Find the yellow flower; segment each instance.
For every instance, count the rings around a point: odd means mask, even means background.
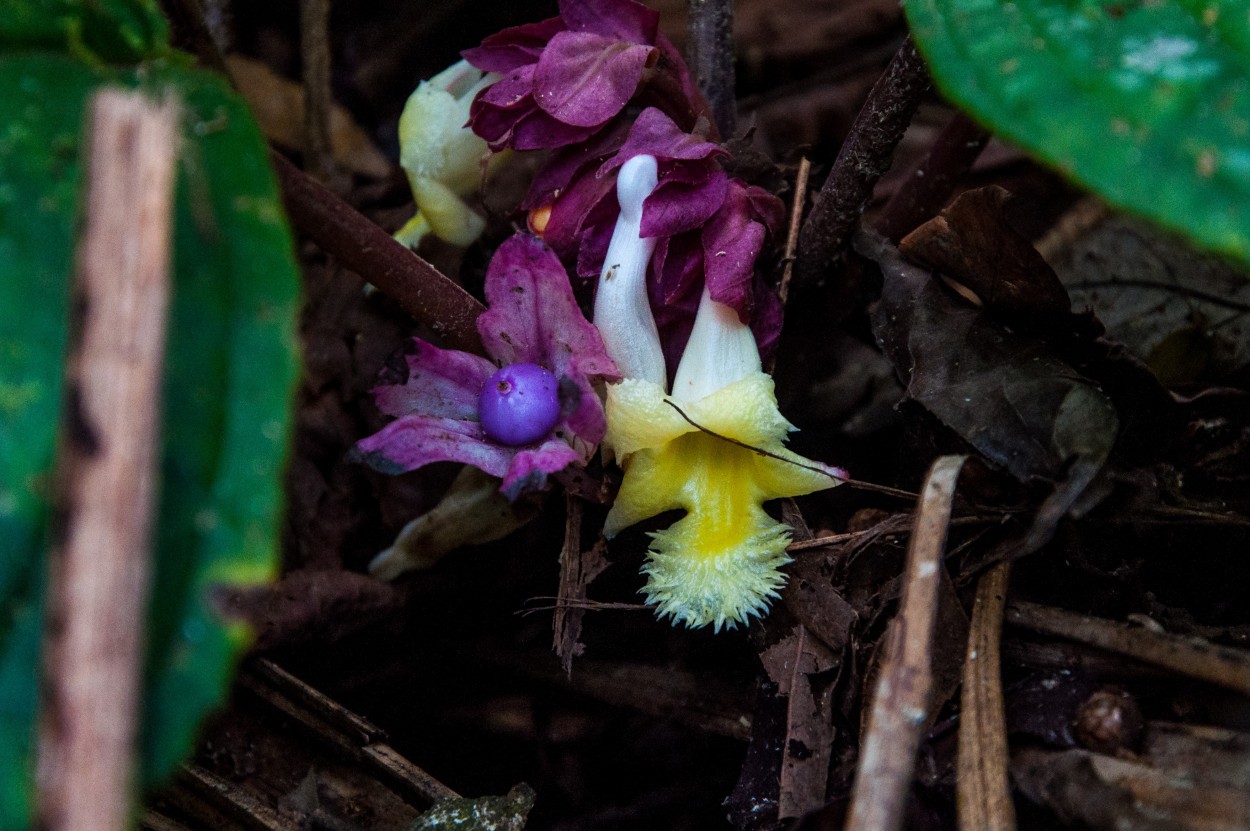
[[[845,472],[805,459],[782,446],[793,426],[779,414],[772,378],[763,372],[755,337],[733,309],[713,300],[705,286],[686,349],[675,373],[671,395],[666,392],[667,370],[645,287],[647,264],[656,242],[640,237],[642,203],[657,185],[655,158],[643,155],[632,158],[618,173],[617,189],[621,210],[600,278],[593,319],[625,380],[607,387],[605,455],[616,458],[626,474],[603,531],[609,539],[626,527],[669,510],[682,509],[687,514],[667,529],[652,534],[643,592],[659,615],[690,626],[732,627],[765,611],[787,579],[781,569],[788,561],[789,528],[764,512],[764,501],[801,495],[839,484]]]
[[[623,463],[626,477],[604,527],[609,538],[625,527],[668,510],[685,509],[687,515],[666,530],[655,533],[644,572],[650,578],[643,592],[661,615],[695,628],[711,624],[719,631],[762,613],[786,581],[780,568],[791,561],[786,552],[790,530],[762,510],[763,501],[809,493],[838,484],[834,471],[786,450],[781,443],[793,427],[779,414],[770,376],[757,371],[701,399],[683,404],[674,401],[655,383],[632,379],[608,387],[608,432],[605,441]],[[732,443],[731,439],[770,455]]]
[[[478,92],[498,79],[498,74],[484,74],[464,61],[460,61],[427,81],[423,81],[409,97],[399,122],[400,162],[407,175],[418,212],[394,237],[414,249],[428,232],[455,245],[467,246],[477,239],[484,227],[484,220],[463,199],[478,189],[485,172],[492,171],[504,161],[506,154],[495,154],[486,161],[489,151],[486,142],[466,127],[471,103]]]

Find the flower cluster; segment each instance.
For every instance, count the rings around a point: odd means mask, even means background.
[[[419,85],[407,101],[398,125],[401,152],[400,163],[407,176],[417,209],[416,215],[395,234],[396,240],[414,249],[428,233],[453,244],[465,246],[477,239],[486,223],[465,201],[465,197],[475,192],[482,181],[505,161],[506,154],[490,155],[486,142],[466,127],[470,107],[479,92],[500,80],[498,75],[484,73],[461,61]]]
[[[355,457],[385,473],[400,474],[439,460],[466,463],[502,480],[502,493],[513,500],[524,490],[544,487],[547,476],[590,459],[606,431],[605,413],[593,383],[619,378],[599,335],[578,309],[563,265],[541,241],[519,233],[500,246],[488,268],[484,289],[490,308],[480,316],[476,324],[491,360],[463,352],[444,350],[414,337],[398,366],[373,392],[378,409],[397,418],[377,433],[357,443]]]
[[[487,273],[488,310],[478,324],[493,362],[414,341],[402,376],[376,390],[379,408],[399,418],[357,447],[362,458],[385,470],[405,471],[435,460],[459,460],[503,479],[503,493],[511,499],[569,464],[583,464],[599,442],[624,470],[622,485],[605,523],[607,535],[671,509],[683,509],[686,516],[652,537],[643,592],[661,615],[690,626],[732,627],[762,612],[783,584],[789,529],[762,509],[769,499],[799,495],[836,485],[846,473],[799,456],[783,447],[791,426],[779,413],[771,379],[761,368],[761,350],[771,347],[780,329],[780,305],[756,266],[768,240],[780,230],[783,208],[776,196],[726,173],[727,154],[704,115],[706,108],[680,58],[658,31],[658,14],[633,0],[560,0],[559,17],[503,31],[463,54],[468,63],[498,79],[479,86],[468,111],[468,126],[491,150],[548,150],[523,203],[531,229],[549,245],[518,235],[500,247]],[[582,277],[598,276],[592,328],[579,314],[561,260]],[[591,384],[606,381],[606,414]]]
[[[634,0],[560,0],[558,17],[505,30],[487,38],[480,46],[462,53],[467,62],[484,71],[502,74],[502,80],[479,93],[471,108],[471,129],[497,150],[508,147],[522,151],[574,145],[586,141],[623,110],[645,80],[670,80],[653,85],[661,92],[675,83],[677,100],[687,102],[697,97],[685,67],[671,43],[658,32],[659,14]]]

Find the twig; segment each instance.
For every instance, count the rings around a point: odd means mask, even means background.
[[[901,828],[917,751],[927,717],[933,681],[931,659],[933,632],[937,616],[939,582],[947,531],[958,476],[966,456],[944,456],[935,461],[926,478],[908,551],[904,593],[899,610],[886,637],[887,653],[873,699],[855,779],[847,822],[846,831],[892,831]]]
[[[801,157],[795,179],[794,192],[783,259],[784,264],[782,276],[778,289],[778,294],[783,308],[788,298],[789,286],[793,276],[794,264],[803,212],[805,206],[811,166],[810,161],[805,157]]]
[[[819,279],[835,259],[843,253],[879,178],[888,168],[895,149],[931,84],[926,67],[909,37],[904,43],[870,93],[851,129],[800,233],[796,276],[801,282],[812,283]]]
[[[452,347],[481,354],[484,348],[474,322],[484,308],[481,303],[423,259],[414,254],[322,185],[277,154],[270,154],[287,210],[297,228],[344,265],[378,287],[418,321],[430,327]]]
[[[305,102],[303,134],[304,167],[316,178],[324,182],[333,180],[335,172],[330,136],[330,117],[332,106],[331,79],[331,54],[328,29],[329,25],[330,0],[300,0],[300,30]]]
[[[1019,602],[1008,606],[1005,618],[1008,623],[1035,631],[1066,638],[1167,668],[1184,675],[1250,694],[1250,651],[1215,645],[1204,639],[1156,632],[1137,626],[1110,621],[1031,603]]]
[[[960,113],[956,113],[951,121],[937,138],[926,157],[917,165],[885,206],[876,224],[877,230],[896,243],[904,236],[925,221],[936,215],[950,197],[959,181],[968,173],[988,141],[991,134]]]
[[[261,659],[252,663],[240,677],[240,685],[271,707],[313,732],[317,737],[370,766],[377,773],[382,774],[408,798],[415,797],[418,801],[431,803],[444,798],[457,798],[459,794],[402,756],[387,743],[384,731],[269,661]]]
[[[45,629],[45,684],[39,728],[38,826],[47,830],[127,828],[141,680],[144,616],[150,576],[150,547],[158,485],[160,388],[168,304],[172,198],[177,142],[177,103],[150,101],[136,93],[105,89],[93,98],[86,134],[90,142],[85,211],[78,252],[70,352],[67,364],[58,465],[57,534],[50,559],[49,606]]]
[[[665,399],[665,403],[671,407],[689,424],[705,434],[755,453],[762,456],[793,465],[797,467],[824,475],[838,483],[848,484],[858,489],[872,491],[906,499],[914,499],[917,494],[901,489],[860,481],[837,475],[824,468],[814,465],[804,464],[711,430],[692,420],[679,405],[669,399]]]
[[[687,56],[689,65],[699,88],[708,101],[713,119],[721,137],[726,140],[732,138],[736,127],[737,107],[735,89],[733,26],[733,0],[688,0],[688,37]]]
[[[963,671],[956,787],[959,826],[962,831],[1014,831],[1015,819],[1008,775],[1008,753],[1001,673],[1000,649],[1003,612],[1009,578],[1010,563],[999,563],[981,577],[974,602],[966,658]]]

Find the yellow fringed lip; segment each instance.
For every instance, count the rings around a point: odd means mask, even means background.
[[[802,495],[840,484],[834,469],[799,456],[782,446],[787,434],[795,428],[779,414],[772,377],[757,371],[697,401],[676,404],[655,383],[631,378],[608,388],[606,447],[620,459],[626,475],[606,522],[605,533],[609,538],[625,527],[668,510],[683,509],[687,515],[666,530],[655,533],[644,571],[649,577],[643,592],[661,615],[690,626],[732,627],[764,611],[786,581],[781,569],[788,561],[789,528],[764,512],[762,504],[771,499]]]

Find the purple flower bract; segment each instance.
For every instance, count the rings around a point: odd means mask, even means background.
[[[476,322],[490,360],[463,352],[444,350],[414,337],[406,349],[398,376],[372,390],[378,409],[397,418],[379,432],[357,443],[353,456],[385,473],[399,474],[440,460],[467,463],[503,480],[502,491],[513,500],[524,490],[543,488],[547,476],[573,464],[583,464],[592,455],[607,429],[602,404],[592,385],[597,379],[616,380],[619,376],[595,327],[584,318],[573,296],[565,270],[554,253],[539,240],[526,234],[516,234],[499,247],[488,269],[484,288],[489,307]],[[551,430],[517,447],[493,439],[482,426],[478,402],[485,384],[500,368],[517,364],[534,364],[553,374],[558,384],[559,415]]]

